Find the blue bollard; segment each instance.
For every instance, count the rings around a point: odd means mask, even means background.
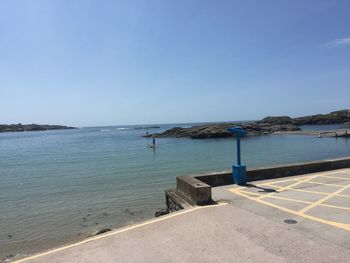
[[[239,185],[245,185],[247,180],[246,177],[246,166],[244,165],[233,165],[232,168],[232,175],[235,183]]]
[[[232,168],[232,174],[234,182],[239,185],[245,185],[247,180],[246,177],[246,166],[241,164],[241,160],[240,141],[240,137],[246,136],[247,132],[245,131],[240,127],[231,127],[233,128],[228,128],[228,131],[236,135],[237,139],[237,165],[233,165]]]

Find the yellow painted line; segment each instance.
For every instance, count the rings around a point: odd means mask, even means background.
[[[321,176],[319,175],[313,175],[315,176],[310,176],[302,180],[300,180],[297,182],[287,186],[280,188],[279,191],[289,190],[288,189],[290,188],[300,184],[304,182],[308,182],[307,181],[315,178],[316,177]],[[271,193],[269,194],[268,194],[258,198],[258,199],[262,199],[270,196],[276,193]]]
[[[235,187],[231,189],[235,189],[238,190],[247,188],[248,187],[241,186],[239,187]]]
[[[314,202],[305,201],[294,199],[287,198],[276,196],[272,196],[267,198],[279,199],[288,201],[302,203],[307,204],[311,204]],[[345,210],[349,210],[350,212],[350,208],[348,207],[338,206],[329,204],[325,204],[324,203],[317,205],[320,206],[335,208]]]
[[[267,185],[267,186],[271,184],[281,183],[291,181],[295,181],[300,180],[304,178],[306,177],[304,177],[302,178],[298,178],[290,179],[275,181],[264,183],[257,185],[259,186],[263,186]]]
[[[253,198],[242,193],[231,191],[233,192],[244,197],[262,204],[270,206],[285,212],[289,213],[311,220],[329,225],[349,231],[350,231],[350,224],[339,223],[337,222],[326,220],[316,217],[302,213],[286,208],[267,202],[263,200],[260,200],[256,198]]]
[[[276,199],[287,201],[300,203],[305,204],[313,204],[314,202],[307,201],[296,199],[288,198],[275,195],[267,197],[269,198]],[[349,210],[350,212],[350,208],[348,207],[339,206],[328,204],[322,204],[324,203],[317,205],[320,206],[335,208],[345,210]],[[254,195],[259,196],[261,196],[261,194],[253,193],[240,190],[238,192],[241,193]],[[236,192],[237,191],[230,191],[232,192]]]
[[[309,190],[302,189],[292,188],[287,188],[290,190],[298,192],[302,192],[314,194],[325,195],[329,195],[330,193],[321,192]]]
[[[271,187],[277,188],[280,189],[285,187],[283,186],[279,186],[272,183],[268,183],[270,184],[258,185],[256,186],[262,188]]]
[[[283,197],[278,196],[274,195],[275,196],[269,196],[268,198],[278,199],[288,201],[301,203],[306,204],[312,204],[312,202],[306,201],[295,199]]]
[[[350,198],[350,195],[347,195],[339,194],[335,196],[343,197]]]
[[[330,175],[339,173],[341,171],[335,171],[333,172],[322,172],[318,173],[315,175],[300,176],[290,176],[289,179],[279,180],[276,181],[276,179],[270,179],[271,181],[264,183],[256,185],[259,186],[270,186],[270,184],[282,183],[283,182],[294,181],[298,180],[297,181],[303,180],[310,177],[310,176],[315,177],[321,177],[325,175]],[[296,178],[291,178],[291,177],[295,177]]]
[[[314,202],[307,201],[296,199],[283,197],[276,195],[272,195],[274,196],[269,196],[268,198],[278,199],[288,201],[300,203],[307,204],[313,204]],[[339,206],[327,204],[322,204],[324,203],[320,204],[319,205],[319,206],[323,206],[328,207],[341,209],[346,210],[350,210],[350,208],[348,207]],[[238,192],[250,195],[262,196],[261,194],[248,192],[246,191],[239,190]],[[341,195],[335,195],[338,196],[343,196]],[[350,196],[346,196],[346,197],[350,197]]]
[[[307,204],[312,204],[312,202],[306,201],[295,199],[290,198],[282,197],[275,195],[267,197],[268,198],[270,198],[284,200],[289,201],[302,203]],[[261,194],[248,192],[246,191],[245,191],[240,190],[238,191],[237,192],[246,194],[250,195],[248,194],[259,196],[264,196]],[[232,192],[236,192],[237,191],[230,191]]]
[[[293,190],[293,191],[309,193],[314,194],[327,195],[332,193],[308,190],[297,188],[291,188],[289,187],[285,190]],[[306,181],[309,183],[313,183],[321,185],[330,186],[340,187],[344,187],[344,185],[339,185],[329,184],[314,182],[310,181]],[[283,187],[277,185],[269,184],[270,187],[275,187],[280,189]],[[344,195],[340,194],[336,196],[349,197],[350,199],[350,195]],[[311,185],[310,187],[312,187]]]
[[[299,176],[298,175],[294,176],[288,177],[290,179],[278,180],[276,182],[276,179],[271,179],[271,181],[266,183],[259,184],[259,186],[262,185],[262,186],[265,185],[278,183],[282,183],[292,181],[297,181],[305,179],[310,177],[310,176],[314,177],[315,176],[321,176],[330,174],[334,174],[337,172],[328,172],[330,173],[319,174]]]
[[[289,198],[281,197],[274,195],[275,196],[271,196],[267,198],[279,199],[288,201],[301,203],[306,204],[312,204],[313,202],[299,200],[297,199],[293,199]],[[327,204],[322,204],[324,203],[317,205],[320,206],[335,208],[345,210],[349,210],[350,212],[350,208],[348,207],[339,206]]]
[[[339,194],[346,189],[350,187],[350,184],[349,184],[338,190],[319,200],[308,206],[304,208],[299,211],[300,213],[304,213],[309,210],[324,202],[333,197]]]
[[[273,195],[273,196],[266,197],[269,198],[278,199],[288,201],[301,203],[306,204],[311,204],[314,202],[307,201],[296,199],[291,198],[283,197],[277,195]],[[240,190],[239,192],[238,190],[238,192],[246,194],[250,194],[250,192],[248,192]],[[256,194],[254,195],[263,196],[260,194]]]
[[[332,184],[319,182],[311,181],[307,181],[308,183],[322,185],[336,187],[342,187],[345,185]]]
[[[254,193],[242,190],[238,190],[237,192],[241,192],[247,194],[259,196],[262,196],[262,194]],[[231,189],[230,190],[232,193]]]
[[[309,190],[297,188],[292,188],[288,187],[287,190],[291,190],[299,192],[303,192],[316,194],[325,195],[331,194],[332,193],[326,192],[322,192]],[[309,183],[313,183],[318,184],[324,186],[344,187],[344,185],[339,185],[329,184],[314,182],[310,181],[306,181]],[[347,195],[339,194],[335,196],[338,196],[350,198],[350,195]],[[271,187],[282,188],[281,186],[277,186],[272,184],[267,185]],[[311,185],[310,187],[312,187]]]
[[[317,191],[308,190],[297,188],[293,188],[289,187],[285,190],[290,190],[300,192],[302,192],[316,194],[324,195],[328,195],[330,193],[325,192],[321,192]],[[281,188],[282,187],[276,186],[277,188]],[[269,185],[272,187],[274,187],[274,185]]]
[[[317,173],[316,175],[298,176],[290,176],[289,179],[282,180],[270,179],[272,181],[265,183],[260,184],[257,186],[262,186],[272,184],[284,182],[290,181],[301,180],[308,178],[311,176],[316,177],[325,175],[329,175],[338,173],[338,171],[336,172],[327,172]],[[292,178],[293,177],[295,178]]]
[[[79,242],[61,247],[54,249],[25,258],[17,260],[18,261],[13,261],[13,263],[20,263],[35,259],[44,256],[71,248],[87,243],[107,237],[115,235],[135,229],[148,225],[175,217],[195,211],[201,209],[205,209],[220,206],[227,205],[227,203],[220,203],[216,205],[206,206],[196,206],[196,207],[177,212],[154,219],[149,220],[142,223],[137,224],[118,229],[119,230],[112,231],[105,234],[98,235],[90,238],[88,238]]]
[[[350,180],[350,178],[339,177],[337,176],[331,176],[325,175],[321,177],[336,179],[345,180]]]
[[[335,208],[345,210],[346,210],[350,211],[350,208],[348,207],[339,206],[327,204],[322,203],[322,204],[317,205],[320,206]]]

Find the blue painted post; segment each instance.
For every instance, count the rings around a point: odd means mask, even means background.
[[[240,127],[231,127],[233,128],[228,128],[228,131],[236,135],[237,141],[237,165],[234,164],[232,167],[232,172],[233,178],[235,183],[239,185],[245,185],[246,183],[246,166],[242,165],[241,162],[241,156],[240,137],[246,136],[247,132],[245,131]]]
[[[240,143],[240,136],[237,136],[237,164],[240,165],[241,165],[241,158]]]

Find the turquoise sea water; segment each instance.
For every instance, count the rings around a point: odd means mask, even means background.
[[[141,137],[147,131],[131,126],[123,127],[100,127],[71,130],[13,133],[0,133],[0,261],[11,255],[22,256],[84,238],[103,228],[116,228],[154,217],[155,210],[165,207],[164,189],[175,187],[175,176],[210,171],[229,170],[235,157],[235,139],[220,139],[198,140],[167,138],[157,139],[157,148],[153,150],[147,147],[152,140]],[[319,138],[312,136],[267,135],[243,138],[242,143],[242,159],[248,167],[252,167],[346,156],[350,156],[350,140],[343,138]],[[150,129],[149,132],[159,132],[175,125],[162,125],[160,129]],[[183,124],[182,127],[193,124]]]

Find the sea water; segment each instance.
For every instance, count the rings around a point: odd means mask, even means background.
[[[175,126],[190,126],[194,124],[161,125],[160,129],[135,129],[137,126],[83,128],[79,129],[36,132],[0,133],[0,261],[13,256],[22,256],[83,239],[104,228],[117,228],[152,218],[157,209],[165,207],[164,189],[175,187],[176,176],[212,171],[229,170],[235,159],[235,142],[234,138],[196,140],[183,138],[160,138],[156,140],[156,149],[148,148],[153,140],[142,137],[147,132],[160,132]],[[350,156],[350,140],[345,138],[333,138],[310,136],[265,135],[261,136],[247,137],[242,140],[242,161],[249,167],[254,167],[338,157]]]

